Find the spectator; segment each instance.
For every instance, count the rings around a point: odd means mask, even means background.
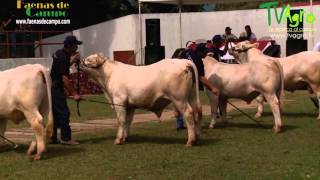
[[[231,32],[232,29],[230,27],[226,27],[225,30],[225,34],[223,36],[224,41],[225,39],[225,43],[227,41],[231,42],[235,42],[238,38],[233,34]]]
[[[247,26],[246,24],[245,29],[247,35],[247,39],[252,42],[253,42],[257,41],[257,37],[256,36],[252,31],[250,26],[248,24]]]
[[[246,32],[242,32],[242,34],[241,32],[238,40],[240,42],[248,40],[247,37],[247,33]]]
[[[69,70],[71,65],[80,61],[80,55],[77,51],[78,45],[82,44],[82,42],[77,40],[75,36],[67,36],[64,41],[64,47],[56,51],[53,56],[53,61],[50,75],[52,80],[52,89],[51,87],[52,95],[52,106],[54,122],[54,127],[53,134],[51,138],[51,143],[55,144],[58,143],[57,136],[57,128],[60,127],[61,131],[61,139],[60,143],[67,145],[75,145],[80,143],[71,140],[71,129],[69,123],[70,114],[65,93],[65,89],[71,94],[73,95],[74,100],[78,101],[80,100],[80,96],[75,90],[69,80],[70,76]]]

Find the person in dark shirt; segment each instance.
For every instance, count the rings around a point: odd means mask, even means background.
[[[221,61],[221,57],[225,55],[227,52],[228,48],[228,44],[230,40],[228,38],[225,43],[225,47],[224,50],[220,50],[220,48],[222,45],[224,41],[223,37],[220,35],[215,35],[212,39],[212,41],[213,45],[211,49],[209,49],[209,52],[213,53],[213,57],[220,62]]]
[[[212,85],[209,82],[205,77],[204,65],[202,59],[203,58],[207,55],[208,51],[208,48],[207,48],[205,43],[200,43],[202,44],[198,44],[196,48],[189,48],[180,53],[179,57],[172,57],[174,58],[178,58],[187,59],[193,62],[197,68],[199,81],[199,89],[202,90],[204,85],[208,90],[212,92],[213,94],[218,95],[219,93],[218,89],[216,88]],[[183,119],[182,115],[177,112],[179,111],[175,111],[176,123],[177,127],[176,129],[178,130],[185,129],[184,125],[183,124]]]
[[[51,138],[51,143],[54,144],[59,143],[57,139],[57,128],[61,128],[61,144],[71,145],[80,144],[77,142],[71,140],[71,129],[69,123],[70,112],[67,105],[67,101],[65,93],[65,89],[71,94],[73,95],[74,100],[79,101],[81,97],[75,90],[70,82],[69,78],[70,72],[69,73],[70,66],[80,61],[80,55],[77,51],[78,45],[82,45],[82,42],[77,40],[76,36],[67,36],[64,41],[64,47],[56,51],[53,55],[53,61],[51,70],[50,74],[52,81],[52,89],[51,87],[52,95],[52,106],[54,122],[54,129],[53,134]]]

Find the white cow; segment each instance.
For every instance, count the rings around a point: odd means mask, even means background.
[[[46,139],[51,136],[53,124],[51,102],[51,80],[45,67],[39,64],[34,65],[25,65],[12,69],[0,72],[0,97],[1,101],[0,106],[0,133],[3,137],[5,132],[7,121],[10,120],[17,124],[23,120],[26,119],[34,131],[36,140],[32,141],[27,153],[31,155],[37,148],[37,152],[33,159],[39,160],[46,149]]]
[[[109,60],[99,53],[91,55],[84,59],[81,64],[81,69],[101,87],[108,101],[114,104],[113,107],[116,111],[119,124],[117,135],[114,144],[123,144],[129,134],[130,125],[133,119],[134,110],[138,108],[142,108],[150,110],[160,117],[162,112],[167,105],[172,102],[180,113],[183,114],[187,124],[188,136],[187,146],[192,146],[200,132],[201,107],[199,98],[197,69],[191,61],[176,59],[165,59],[151,65],[145,66],[134,66],[125,64],[111,60]]]
[[[279,61],[283,68],[284,76],[284,89],[288,91],[292,92],[296,90],[302,90],[311,89],[315,94],[319,101],[320,97],[320,53],[312,51],[307,51],[292,55],[287,57],[281,58],[275,58],[264,55],[259,49],[257,49],[258,43],[252,44],[248,41],[244,41],[239,43],[233,48],[231,52],[240,63],[245,63],[253,61],[259,61],[267,59],[270,59],[275,61]],[[260,117],[263,112],[263,98],[261,95],[258,99],[258,109],[256,117]],[[320,107],[319,112],[318,119],[320,119]]]
[[[212,119],[209,127],[214,127],[216,123],[217,113],[217,107],[219,106],[222,116],[222,121],[226,123],[226,110],[228,98],[238,98],[244,100],[249,103],[261,93],[265,96],[273,112],[275,124],[274,127],[274,132],[280,132],[282,124],[280,114],[280,96],[283,90],[283,76],[280,64],[273,61],[259,62],[253,62],[245,64],[231,64],[221,63],[211,57],[207,56],[203,60],[205,71],[205,75],[211,84],[218,88],[220,93],[219,100],[211,94],[207,93],[209,97],[211,105]]]

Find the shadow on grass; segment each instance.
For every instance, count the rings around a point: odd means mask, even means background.
[[[313,117],[315,120],[317,117],[317,113],[309,112],[311,113],[299,112],[282,112],[281,114],[282,116],[291,117]],[[272,112],[264,112],[262,116],[273,116]]]
[[[273,124],[262,124],[262,121],[260,121],[261,125],[254,123],[255,122],[249,123],[243,123],[227,122],[229,123],[225,125],[221,124],[219,124],[213,129],[222,129],[231,128],[248,129],[263,129],[268,130],[273,128]],[[288,125],[284,125],[282,128],[281,132],[289,131],[299,128],[296,126]],[[204,122],[204,126],[203,124],[202,129],[207,130],[212,130],[209,127],[209,123],[205,124]]]
[[[287,117],[311,117],[315,118],[317,117],[317,113],[316,111],[314,112],[307,113],[303,112],[282,112],[281,115],[282,117],[286,116]],[[271,112],[264,112],[262,115],[262,117],[273,117],[273,113]],[[244,115],[240,113],[236,113],[238,114],[228,114],[231,115],[232,119],[234,119],[238,117],[242,117]],[[255,119],[254,117],[255,113],[256,112],[250,113],[251,112],[247,113],[252,116],[251,117]],[[259,120],[258,118],[257,120]]]
[[[66,156],[77,153],[84,152],[84,149],[78,146],[74,146],[56,145],[51,145],[47,146],[47,151],[44,155],[44,159],[51,159],[57,157]],[[29,145],[25,144],[19,144],[19,146],[15,149],[8,147],[4,150],[5,151],[0,150],[0,153],[4,152],[8,152],[13,151],[19,154],[25,154],[27,157],[27,151],[29,147]]]
[[[114,140],[115,138],[115,136],[100,136],[102,137],[91,138],[78,140],[79,143],[82,144],[96,144],[103,143],[107,143],[107,141]]]
[[[163,144],[182,144],[182,145],[186,144],[187,140],[187,138],[168,137],[150,136],[132,135],[133,136],[129,136],[126,142],[127,143],[138,143],[136,144],[144,143]],[[201,146],[211,144],[220,141],[219,139],[205,138],[200,138],[196,143],[195,145],[197,146]]]

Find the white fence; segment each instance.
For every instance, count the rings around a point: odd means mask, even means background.
[[[5,70],[14,68],[22,65],[29,64],[40,64],[46,67],[48,71],[49,70],[50,70],[52,63],[52,58],[11,58],[9,59],[0,59],[0,71],[4,71]]]

